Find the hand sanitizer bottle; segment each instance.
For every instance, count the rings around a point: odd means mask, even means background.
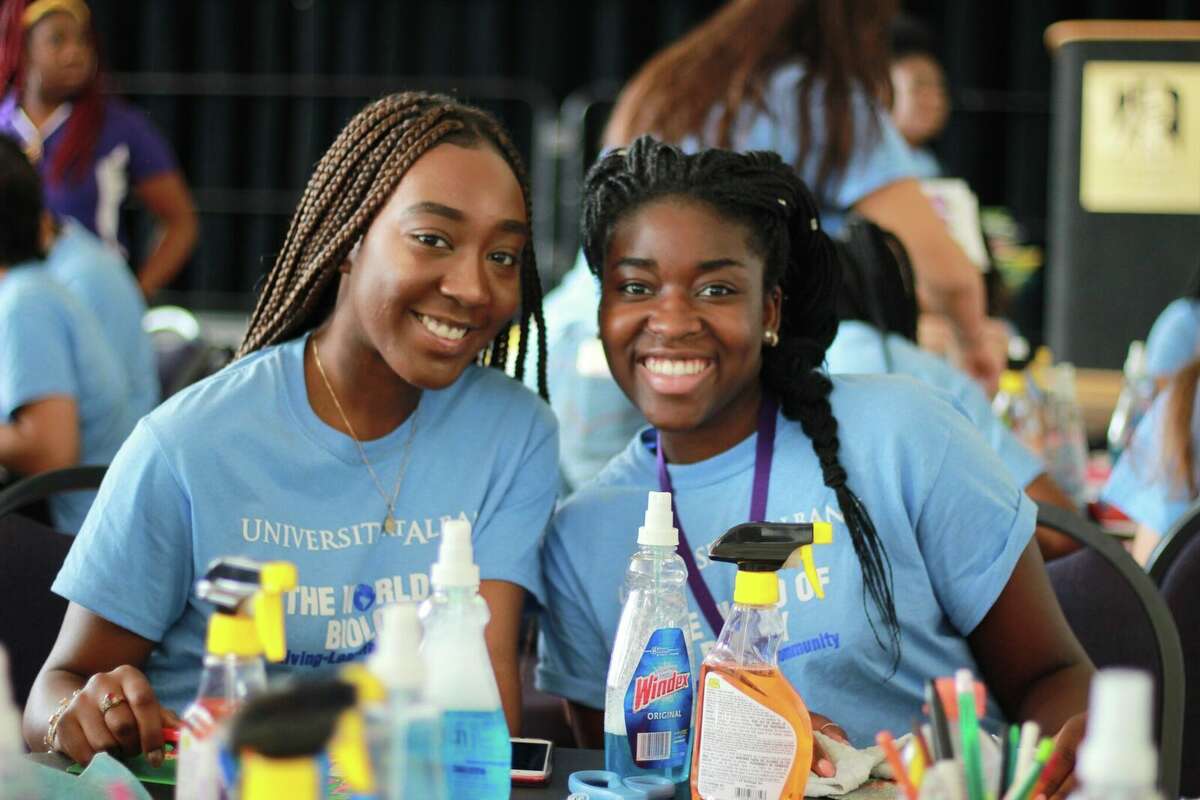
[[[689,776],[694,680],[686,596],[687,568],[677,552],[678,532],[674,527],[670,492],[649,492],[643,527],[638,528],[638,551],[632,556],[626,575],[623,607],[608,670],[605,711],[605,768],[624,777],[639,775],[658,775],[680,784]]]
[[[473,559],[470,524],[464,520],[444,521],[438,559],[431,568],[432,597],[422,605],[420,614],[425,632],[421,650],[428,678],[429,700],[441,710],[447,796],[480,800],[508,800],[511,789],[511,744],[497,684],[483,633],[490,616],[486,603],[478,594],[479,570]]]
[[[445,797],[440,712],[427,700],[425,667],[418,650],[421,634],[416,606],[409,602],[385,607],[377,648],[368,660],[368,668],[387,690],[387,699],[379,711],[384,712],[376,719],[374,714],[368,715],[368,726],[371,731],[373,757],[383,800],[441,800]]]
[[[1154,689],[1148,673],[1130,669],[1106,669],[1098,672],[1091,683],[1086,735],[1079,749],[1075,772],[1081,786],[1068,800],[1158,800],[1159,796],[1155,786],[1158,760],[1152,734]]]

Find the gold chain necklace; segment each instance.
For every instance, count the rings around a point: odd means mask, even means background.
[[[417,431],[417,415],[419,411],[419,401],[412,415],[412,423],[405,447],[399,474],[390,499],[389,499],[377,474],[367,457],[364,447],[355,432],[326,374],[320,359],[316,338],[310,336],[313,348],[315,364],[340,416],[356,445],[362,460],[369,472],[381,497],[387,506],[387,515],[383,524],[385,531],[390,534],[396,534],[397,524],[395,517],[395,503],[411,456],[411,447]]]

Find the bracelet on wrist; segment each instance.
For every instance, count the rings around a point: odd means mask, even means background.
[[[82,691],[82,687],[73,691],[71,694],[60,699],[55,710],[48,719],[47,729],[43,739],[43,743],[46,748],[46,752],[52,753],[57,751],[54,743],[58,728],[63,716],[70,705]]]

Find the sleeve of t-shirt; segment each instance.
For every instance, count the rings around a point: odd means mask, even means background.
[[[1163,435],[1164,415],[1170,392],[1162,392],[1139,422],[1129,445],[1117,461],[1101,494],[1102,501],[1117,507],[1130,518],[1160,534],[1166,533],[1174,520],[1171,508],[1186,509],[1187,499],[1184,492],[1172,489],[1172,484],[1164,463]]]
[[[548,409],[537,409],[530,433],[520,454],[506,474],[507,482],[489,494],[497,499],[494,506],[490,501],[482,510],[474,531],[473,542],[482,580],[502,580],[522,586],[540,602],[545,601],[538,553],[542,537],[553,509],[559,483],[557,427]]]
[[[834,185],[830,202],[841,208],[849,208],[868,195],[885,186],[900,180],[919,176],[919,166],[913,157],[911,150],[885,111],[862,92],[855,92],[852,97],[855,143],[849,162]]]
[[[53,592],[146,639],[157,643],[184,612],[194,580],[190,501],[167,458],[150,420],[144,418],[119,450],[108,471],[95,500],[52,587]]]
[[[139,109],[126,107],[122,116],[122,123],[125,127],[124,135],[129,146],[130,156],[129,168],[133,183],[137,183],[160,174],[177,170],[178,166],[170,147],[160,133]]]
[[[6,422],[11,421],[13,414],[23,406],[43,398],[59,395],[79,396],[78,376],[71,343],[72,334],[61,311],[49,298],[36,291],[22,291],[16,302],[8,303],[0,317],[0,413]]]
[[[610,654],[607,641],[587,602],[590,595],[569,553],[570,519],[580,515],[568,513],[556,515],[542,551],[542,559],[546,585],[546,600],[541,613],[541,619],[536,686],[543,691],[597,709],[604,708],[607,670]]]
[[[956,629],[964,636],[975,630],[1006,586],[1017,561],[1034,534],[1037,507],[1013,480],[1002,463],[966,418],[933,397],[931,412],[943,417],[938,426],[944,431],[943,455],[935,471],[928,473],[929,482],[917,510],[916,527],[918,541],[935,594]]]
[[[1193,300],[1182,298],[1170,303],[1157,318],[1147,338],[1146,347],[1146,369],[1148,374],[1156,378],[1168,377],[1180,369],[1193,358],[1200,356],[1200,311]]]

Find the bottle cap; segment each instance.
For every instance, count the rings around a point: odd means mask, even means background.
[[[10,679],[9,659],[6,650],[0,644],[0,755],[24,754],[24,744],[21,733],[20,714],[15,704]]]
[[[1084,786],[1110,784],[1129,786],[1153,786],[1157,772],[1157,754],[1152,736],[1153,686],[1149,675],[1141,671],[1129,669],[1104,669],[1097,673],[1091,684],[1086,736],[1079,750],[1077,771]]]
[[[649,491],[643,526],[638,529],[638,545],[667,546],[674,547],[678,545],[678,530],[673,526],[672,493]]]
[[[419,653],[421,630],[416,604],[400,603],[387,606],[382,610],[383,617],[376,648],[368,660],[368,668],[389,690],[406,689],[418,689],[424,686],[425,676],[424,663]]]
[[[465,520],[451,519],[443,522],[438,557],[431,569],[431,582],[435,588],[460,587],[478,587],[480,580],[479,568],[473,561],[473,549],[471,537],[471,524]]]
[[[1024,393],[1025,389],[1025,381],[1022,373],[1014,370],[1006,370],[1001,373],[999,385],[1000,392],[1010,395],[1016,395]]]

